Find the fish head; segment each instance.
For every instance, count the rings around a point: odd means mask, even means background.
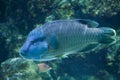
[[[28,37],[26,41],[20,49],[19,54],[20,52],[20,54],[23,58],[32,60],[39,61],[43,55],[47,53],[48,49],[48,45],[46,41],[44,36],[36,35],[34,35],[30,36],[32,35],[28,36]]]

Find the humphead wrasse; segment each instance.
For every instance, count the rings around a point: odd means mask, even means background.
[[[114,29],[107,27],[97,27],[99,24],[96,22],[92,20],[86,19],[74,19],[70,20],[58,20],[51,22],[46,23],[43,25],[37,28],[36,28],[30,32],[25,43],[23,45],[20,50],[20,55],[24,58],[36,61],[47,61],[57,59],[61,57],[59,56],[62,56],[76,53],[77,52],[83,52],[91,50],[98,46],[100,44],[108,44],[113,43],[116,41],[115,36],[116,36],[116,32]]]

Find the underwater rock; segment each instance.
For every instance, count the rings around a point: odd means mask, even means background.
[[[62,75],[64,76],[60,76],[56,79],[59,80],[77,80],[67,74]]]
[[[31,61],[27,61],[23,59],[19,58],[12,58],[7,60],[1,64],[3,74],[4,80],[42,80],[39,74],[38,73],[38,67],[36,63],[35,65],[35,63]]]
[[[21,43],[24,38],[24,36],[20,35],[18,30],[12,22],[11,20],[5,23],[0,23],[0,44],[2,47],[0,50],[0,63],[6,60],[6,59],[19,56],[18,53],[19,49],[19,45],[21,45]]]
[[[119,6],[120,2],[119,0],[118,1],[114,1],[114,0],[113,1],[109,0],[69,0],[70,4],[71,4],[73,9],[74,9],[75,13],[79,13],[80,16],[80,13],[85,15],[98,16],[108,16],[108,17],[118,14],[120,11],[120,4]]]
[[[108,54],[107,52],[108,56],[107,54],[107,60],[106,69],[104,69],[110,73],[110,74],[115,76],[117,79],[118,80],[120,79],[120,43],[116,43],[118,44],[112,45],[112,47],[108,49]]]

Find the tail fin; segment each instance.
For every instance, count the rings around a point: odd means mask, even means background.
[[[120,44],[120,30],[119,28],[116,32],[117,34],[116,39],[116,43]]]
[[[114,29],[106,27],[101,27],[100,29],[103,31],[101,40],[99,42],[103,44],[115,43],[116,41],[116,31]]]

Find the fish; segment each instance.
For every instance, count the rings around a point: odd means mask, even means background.
[[[108,44],[112,44],[116,42],[116,33],[115,29],[108,27],[98,27],[99,25],[99,23],[93,20],[87,19],[71,19],[69,20],[57,20],[50,22],[48,22],[42,25],[41,26],[34,29],[29,33],[27,38],[25,42],[21,48],[20,48],[19,52],[20,56],[21,56],[26,59],[36,61],[49,61],[66,57],[71,54],[82,53],[93,50],[97,47],[98,47],[103,44],[108,45]]]
[[[53,68],[51,67],[45,63],[43,62],[38,64],[36,65],[38,65],[39,73],[46,73],[50,79],[50,80],[54,80],[52,76],[51,75],[50,70]]]
[[[39,63],[38,65],[37,63],[39,70],[39,72],[42,72],[40,73],[45,72],[49,72],[52,68],[45,63]]]

